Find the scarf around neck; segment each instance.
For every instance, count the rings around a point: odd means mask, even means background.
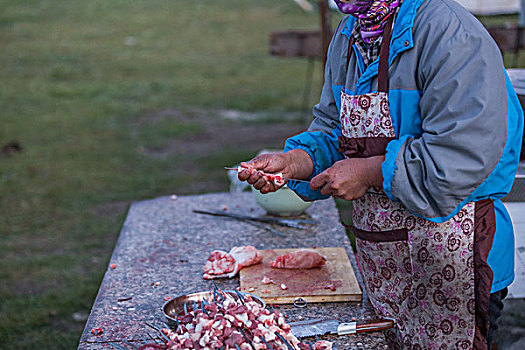
[[[335,0],[336,3],[341,12],[352,15],[358,19],[360,27],[360,33],[365,43],[370,44],[374,42],[383,32],[387,21],[390,16],[394,14],[401,3],[401,0]]]

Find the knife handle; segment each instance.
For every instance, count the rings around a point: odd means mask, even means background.
[[[395,323],[394,320],[390,319],[375,319],[377,320],[373,320],[362,322],[358,322],[356,328],[356,332],[358,333],[374,331],[386,330],[387,329],[393,328]]]
[[[394,327],[394,321],[389,319],[380,319],[363,322],[363,321],[359,322],[355,321],[354,322],[342,323],[338,325],[337,331],[338,335],[344,335],[376,331],[384,330],[389,329]]]

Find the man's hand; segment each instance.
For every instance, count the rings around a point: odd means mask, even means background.
[[[241,167],[246,169],[239,171],[238,178],[243,181],[246,181],[251,184],[263,194],[273,192],[282,187],[272,182],[268,181],[263,177],[264,173],[282,173],[283,177],[299,179],[304,179],[309,177],[313,172],[313,162],[308,154],[302,150],[292,150],[285,153],[279,153],[265,154],[258,156],[247,162],[241,163]]]
[[[371,186],[382,187],[383,178],[381,168],[381,164],[384,160],[384,156],[376,156],[368,158],[352,158],[339,161],[323,172],[312,179],[310,183],[310,188],[314,190],[320,189],[322,195],[329,195],[347,200],[353,200],[362,197]]]

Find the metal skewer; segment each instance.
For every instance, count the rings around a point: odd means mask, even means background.
[[[125,340],[121,340],[122,342],[132,347],[132,349],[136,350],[137,349],[139,348],[135,345]]]
[[[128,350],[128,349],[122,346],[115,342],[108,342],[109,344],[115,348],[122,350]]]
[[[157,339],[152,336],[149,332],[146,332],[146,333],[150,339],[154,341],[156,343],[158,343]]]
[[[296,350],[283,336],[276,331],[276,332],[273,333],[286,345],[289,350]]]
[[[259,337],[265,345],[269,350],[273,350],[273,349],[269,343],[263,338],[265,337],[260,336]]]

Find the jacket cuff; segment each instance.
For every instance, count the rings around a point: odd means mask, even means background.
[[[383,189],[388,198],[396,203],[400,200],[394,196],[392,192],[392,184],[394,179],[394,175],[397,168],[396,164],[396,160],[399,152],[407,140],[407,139],[413,137],[409,135],[405,135],[399,139],[393,140],[389,142],[386,149],[385,160],[382,164],[383,182]]]
[[[314,200],[323,199],[329,198],[329,196],[322,195],[319,190],[313,191],[315,190],[310,189],[309,183],[302,182],[290,180],[286,185],[292,190],[299,195],[305,197],[310,200]],[[311,158],[314,164],[314,170],[311,176],[306,180],[309,180],[321,172],[323,171],[319,167],[315,160],[315,155],[310,148],[304,145],[297,144],[292,146],[287,140],[284,150],[284,153],[293,149],[300,149],[305,151]]]

